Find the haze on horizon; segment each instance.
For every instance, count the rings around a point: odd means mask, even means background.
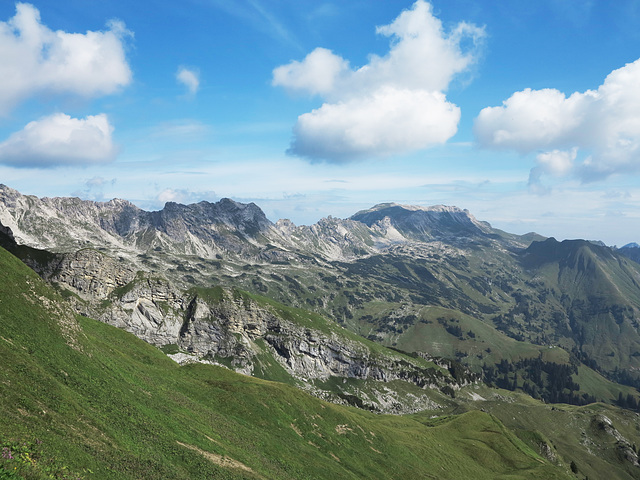
[[[36,196],[73,196],[100,201],[123,197],[146,209],[159,209],[167,201],[189,203],[226,197],[259,205],[272,221],[286,217],[298,224],[310,224],[325,216],[347,217],[381,202],[422,205],[455,205],[513,234],[534,231],[548,237],[597,239],[617,246],[640,240],[640,4],[631,0],[545,0],[533,3],[454,0],[369,2],[357,0],[344,5],[336,2],[241,0],[135,3],[118,0],[90,5],[81,0],[0,4],[0,183]]]

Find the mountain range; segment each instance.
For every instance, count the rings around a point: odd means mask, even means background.
[[[91,290],[83,291],[72,284],[87,273],[69,272],[82,259],[68,260],[68,255],[86,256],[110,266],[88,272],[96,277],[94,284],[113,282],[112,288],[101,286],[100,302],[116,288],[135,281],[136,271],[161,276],[180,292],[193,287],[235,287],[324,315],[354,332],[383,344],[410,351],[423,351],[451,357],[457,355],[473,365],[485,360],[494,362],[513,357],[519,349],[535,350],[535,346],[561,346],[612,378],[621,370],[632,384],[640,367],[640,339],[637,320],[640,306],[640,270],[637,263],[622,255],[625,249],[617,250],[588,241],[557,241],[532,234],[521,236],[505,233],[475,219],[467,210],[442,206],[426,208],[384,204],[357,213],[348,219],[326,218],[311,226],[296,226],[284,219],[272,224],[255,204],[241,204],[228,199],[189,205],[169,203],[159,212],[146,212],[123,200],[100,203],[70,198],[39,198],[23,195],[5,186],[0,187],[0,223],[11,229],[18,243],[67,255],[48,275],[55,281],[72,287],[89,302],[95,296]],[[487,353],[485,344],[499,339],[520,341],[509,351]],[[450,335],[454,322],[475,336]],[[97,278],[110,269],[118,272],[118,278]],[[77,253],[90,246],[90,252]]]
[[[378,412],[400,414],[424,412],[439,416],[475,408],[481,403],[527,444],[549,452],[544,461],[562,465],[571,456],[581,456],[584,474],[602,472],[602,462],[621,471],[616,478],[637,478],[637,457],[632,436],[619,434],[617,455],[603,445],[601,456],[586,446],[602,433],[616,430],[609,417],[624,418],[621,408],[637,409],[640,380],[640,264],[633,260],[636,247],[611,248],[597,242],[546,238],[536,234],[516,235],[498,230],[458,207],[381,204],[344,219],[328,217],[311,226],[297,226],[288,220],[270,221],[256,204],[242,204],[229,199],[186,205],[167,203],[161,211],[147,212],[126,201],[93,202],[72,198],[36,198],[0,184],[0,245],[22,260],[54,289],[68,311],[129,331],[182,364],[209,363],[271,381],[282,382],[332,402]],[[605,421],[592,410],[572,410],[550,415],[555,421],[580,423],[575,414],[591,425],[588,438],[554,447],[544,434],[521,418],[527,408],[547,412],[536,400],[578,405],[609,405]],[[509,411],[500,395],[521,409],[510,421],[499,413]],[[640,426],[634,416],[627,424]]]

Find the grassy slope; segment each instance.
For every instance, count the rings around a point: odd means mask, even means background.
[[[397,347],[406,351],[426,351],[438,356],[454,358],[457,352],[462,352],[466,355],[460,360],[477,369],[484,364],[490,365],[504,359],[515,362],[521,359],[541,357],[543,361],[561,364],[569,364],[570,355],[566,350],[557,346],[552,347],[537,345],[511,339],[491,326],[467,315],[440,307],[424,307],[418,314],[429,323],[419,322],[408,328],[405,334],[398,339]],[[598,401],[615,402],[619,394],[637,396],[638,392],[634,388],[609,381],[600,374],[581,364],[577,375],[573,375],[573,380],[580,385],[580,392],[595,396]],[[447,332],[437,320],[440,316],[449,319],[447,324],[460,326],[464,333],[461,339]],[[467,331],[474,331],[475,338],[468,337]]]
[[[440,307],[423,307],[420,311],[420,317],[429,323],[418,322],[407,330],[407,333],[397,340],[398,348],[408,351],[427,351],[442,356],[451,358],[455,357],[456,351],[463,351],[468,357],[463,360],[471,365],[498,363],[503,358],[513,361],[523,358],[537,357],[545,347],[517,341],[501,333],[492,326],[477,319],[462,313]],[[449,320],[447,324],[460,326],[464,338],[460,339],[449,333],[445,329],[436,319],[445,318]],[[469,330],[476,336],[472,339],[468,335]],[[488,347],[492,353],[485,352]]]
[[[491,415],[477,411],[435,420],[422,416],[402,417],[380,416],[323,402],[289,386],[242,376],[221,368],[204,365],[177,366],[155,348],[118,329],[81,317],[76,324],[58,305],[56,295],[18,261],[0,249],[0,267],[4,275],[0,285],[0,381],[0,439],[41,440],[42,458],[52,458],[86,478],[160,479],[237,478],[568,478],[564,470],[545,462]],[[5,458],[4,465],[28,468]],[[63,328],[57,319],[66,318]]]
[[[475,390],[484,400],[474,402],[473,408],[480,408],[495,415],[512,431],[534,448],[542,441],[549,443],[567,464],[574,461],[579,470],[578,478],[605,478],[611,480],[619,479],[640,478],[639,468],[626,461],[621,461],[623,454],[621,444],[617,439],[598,428],[596,420],[600,416],[606,416],[626,441],[635,444],[640,441],[640,426],[638,414],[600,403],[579,407],[565,404],[545,405],[521,394],[511,392],[492,390],[483,387]]]

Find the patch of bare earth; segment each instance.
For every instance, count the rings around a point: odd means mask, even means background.
[[[200,454],[208,460],[215,464],[225,468],[229,468],[238,469],[249,472],[258,476],[251,468],[238,461],[228,457],[205,451],[195,446],[183,443],[178,441],[177,443],[182,446],[189,449],[194,451]]]

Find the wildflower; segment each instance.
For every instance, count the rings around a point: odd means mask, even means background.
[[[11,451],[8,447],[3,447],[2,456],[3,459],[8,459],[10,460],[14,458]]]

